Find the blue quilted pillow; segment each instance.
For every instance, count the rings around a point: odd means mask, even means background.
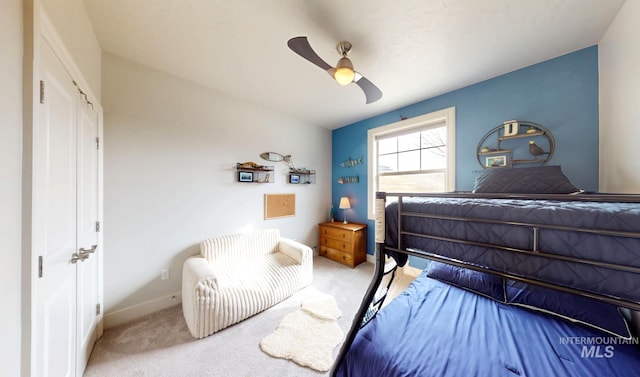
[[[598,329],[612,335],[631,340],[631,334],[627,322],[617,306],[593,299],[521,282],[511,280],[507,280],[505,285],[506,303],[524,307],[549,314]]]
[[[504,287],[504,279],[499,276],[473,270],[435,261],[430,261],[426,275],[427,276],[476,293],[483,296],[488,297],[501,302],[505,302]]]
[[[490,168],[480,171],[475,171],[474,193],[508,193],[531,194],[567,194],[581,191],[573,185],[563,173],[560,166],[539,166],[537,167],[513,168]]]

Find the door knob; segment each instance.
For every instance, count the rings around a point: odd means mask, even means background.
[[[89,249],[81,248],[79,250],[79,255],[87,255],[93,253],[97,250],[97,248],[98,244],[94,245],[90,248]]]
[[[88,253],[83,253],[77,254],[79,253],[73,253],[70,262],[73,264],[77,263],[79,261],[83,261],[90,257]]]

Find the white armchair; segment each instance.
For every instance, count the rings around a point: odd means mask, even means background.
[[[252,316],[280,302],[311,283],[313,274],[313,254],[311,248],[298,242],[280,237],[279,230],[259,230],[250,232],[228,235],[207,239],[200,244],[201,255],[188,258],[183,265],[182,296],[183,313],[190,332],[195,338],[203,338]]]

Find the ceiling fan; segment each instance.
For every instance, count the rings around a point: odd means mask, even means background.
[[[299,36],[290,39],[287,43],[290,49],[302,57],[326,71],[330,75],[341,85],[345,86],[353,82],[357,84],[363,91],[366,97],[366,104],[372,103],[378,100],[382,97],[382,91],[370,81],[353,69],[353,65],[347,55],[352,47],[351,43],[344,41],[338,43],[337,50],[341,56],[335,68],[331,66],[316,54],[309,44],[307,37],[303,36]]]

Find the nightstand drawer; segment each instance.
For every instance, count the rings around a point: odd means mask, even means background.
[[[350,242],[329,238],[322,238],[321,241],[322,242],[321,246],[325,246],[331,248],[343,251],[351,251],[352,249],[351,244]]]
[[[334,249],[329,247],[321,246],[319,253],[320,255],[328,258],[348,265],[353,267],[354,263],[353,262],[353,258],[351,254]]]
[[[352,267],[352,268],[366,260],[366,231],[367,227],[365,224],[332,222],[330,223],[323,223],[319,224],[319,244],[318,242],[319,255]]]
[[[329,227],[323,227],[321,230],[321,236],[334,239],[341,240],[346,242],[351,243],[353,235],[353,231]]]

